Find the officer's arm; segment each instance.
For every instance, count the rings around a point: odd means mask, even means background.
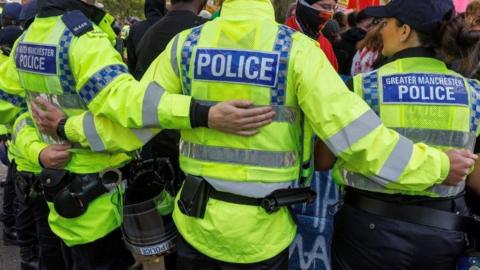
[[[377,116],[359,96],[349,91],[345,85],[327,61],[321,50],[310,41],[297,42],[292,50],[294,61],[290,65],[294,72],[293,76],[294,84],[297,90],[298,102],[317,135],[322,139],[347,170],[362,174],[388,188],[413,191],[424,190],[432,185],[441,183],[448,175],[450,167],[449,160],[446,154],[442,152],[423,144],[415,144],[391,130],[386,128]]]
[[[24,170],[23,166],[27,166],[29,171],[36,173],[40,172],[42,168],[39,161],[40,154],[48,145],[40,139],[31,119],[29,113],[24,113],[17,118],[13,127],[12,136],[12,143],[14,146],[15,151],[15,155],[21,156],[21,162],[19,159],[17,162],[20,170]],[[24,164],[26,161],[28,165]]]
[[[16,118],[21,111],[26,110],[25,95],[25,91],[21,86],[19,80],[18,73],[16,69],[14,61],[13,56],[11,56],[8,61],[4,62],[0,67],[0,124],[13,124]]]
[[[190,129],[190,114],[191,97],[182,95],[174,95],[164,90],[164,86],[152,81],[137,82],[128,72],[126,67],[123,63],[120,54],[114,50],[106,36],[95,31],[87,33],[75,40],[70,49],[72,71],[77,81],[77,89],[91,112],[95,115],[103,116],[126,127],[133,128],[151,127],[155,128]]]
[[[81,146],[89,148],[93,151],[98,152],[108,151],[109,152],[130,152],[141,148],[157,134],[162,130],[158,129],[152,129],[148,128],[138,129],[128,129],[118,124],[103,116],[95,116],[90,112],[85,112],[85,113],[75,116],[69,118],[66,124],[65,131],[65,135],[68,141],[79,143]]]

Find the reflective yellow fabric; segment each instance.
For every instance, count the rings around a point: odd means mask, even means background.
[[[285,104],[301,110],[304,114],[306,124],[345,162],[355,168],[356,172],[368,175],[379,175],[400,141],[399,135],[385,128],[360,98],[347,89],[315,42],[301,34],[295,32],[289,60]],[[288,247],[295,237],[296,228],[286,209],[271,215],[266,214],[262,208],[232,204],[211,199],[208,203],[205,219],[197,219],[184,216],[177,207],[174,212],[174,218],[180,233],[191,245],[206,255],[222,261],[246,263],[258,262],[272,257]],[[271,2],[264,0],[227,0],[224,4],[221,17],[203,25],[197,47],[192,51],[190,76],[195,68],[195,49],[200,48],[222,48],[271,52],[278,31]],[[205,129],[182,131],[182,139],[200,146],[194,149],[199,150],[201,146],[271,151],[299,151],[301,144],[301,126],[298,120],[292,124],[274,122],[261,130],[260,134],[251,138],[243,138]],[[188,158],[183,154],[180,159],[182,169],[187,173],[198,175],[231,184],[246,183],[260,183],[265,184],[299,178],[299,167],[271,168],[259,166],[223,163],[219,161],[210,162],[196,158],[191,153]],[[408,165],[387,175],[386,181],[412,182],[420,175],[427,175],[428,186],[442,181],[448,173],[449,165],[447,156],[439,151],[421,144],[415,145],[407,140],[413,152],[405,157]],[[209,81],[192,80],[191,89],[192,96],[198,100],[219,101],[235,98],[255,100],[255,105],[269,105],[271,100],[271,88]],[[156,79],[168,92],[182,93],[182,75],[178,76],[172,64],[176,62],[180,71],[185,67],[181,62],[181,50],[192,31],[188,30],[178,35],[178,48],[174,56],[178,61],[172,61],[171,51],[176,39],[172,41],[164,52],[152,65],[146,77]],[[294,163],[299,166],[301,158],[297,156]],[[363,127],[358,133],[357,126]]]
[[[356,93],[363,98],[371,105],[376,106],[378,103],[378,113],[387,127],[394,129],[414,141],[420,143],[425,143],[443,151],[454,148],[473,149],[478,129],[471,132],[472,106],[472,91],[476,91],[469,85],[469,81],[458,74],[448,69],[443,62],[430,58],[413,57],[397,60],[384,66],[377,71],[378,77],[378,100],[372,100],[369,89],[364,88],[369,85],[365,80],[370,79],[372,73],[359,75],[354,78],[354,88]],[[433,74],[453,76],[463,82],[468,94],[468,105],[415,104],[405,103],[392,104],[384,102],[383,78],[393,75],[403,75],[407,78],[416,77],[411,74]],[[372,191],[392,194],[399,193],[411,195],[438,197],[453,197],[464,190],[464,182],[457,187],[450,187],[431,182],[428,177],[420,175],[415,181],[401,182],[392,182],[385,186],[380,185],[375,179],[370,179],[347,172],[355,167],[340,161],[335,165],[335,180],[341,184]],[[425,99],[431,99],[426,93]],[[418,81],[416,85],[423,85]]]

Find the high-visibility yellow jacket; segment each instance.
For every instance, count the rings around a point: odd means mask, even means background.
[[[384,126],[376,115],[361,98],[349,91],[329,63],[316,42],[301,34],[279,25],[275,22],[273,8],[269,0],[226,0],[223,6],[221,17],[200,27],[185,31],[176,36],[152,65],[142,80],[149,81],[153,79],[167,92],[191,94],[196,100],[209,104],[221,101],[241,98],[255,101],[256,106],[273,106],[277,113],[273,123],[263,128],[260,134],[250,138],[241,137],[203,128],[192,130],[182,130],[181,167],[186,173],[201,176],[217,189],[245,196],[261,197],[276,189],[289,186],[303,175],[303,163],[309,160],[310,130],[317,134],[341,160],[352,167],[356,173],[376,176],[385,180],[384,185],[395,182],[409,189],[422,190],[442,182],[449,173],[449,159],[443,152],[420,143],[416,144]],[[210,257],[227,262],[250,263],[266,260],[278,254],[292,243],[296,233],[296,227],[286,207],[269,216],[261,207],[241,205],[210,199],[208,203],[204,219],[187,217],[175,208],[174,218],[179,231],[189,244]],[[115,148],[122,148],[121,143],[111,140]],[[71,134],[70,138],[75,137],[81,141],[81,134]]]
[[[97,152],[79,146],[72,149],[72,159],[65,168],[71,172],[80,174],[89,173],[98,173],[110,168],[119,168],[131,160],[130,154],[123,152],[113,153],[101,152],[105,145],[97,133],[102,130],[94,125],[93,115],[101,115],[117,121],[114,137],[124,133],[123,139],[145,142],[155,134],[149,127],[182,128],[190,128],[189,112],[191,97],[165,93],[153,82],[138,83],[127,72],[120,55],[114,49],[108,37],[98,26],[94,25],[79,12],[72,12],[61,16],[37,18],[15,45],[8,61],[0,66],[0,124],[12,123],[20,112],[37,96],[42,96],[63,109],[68,116],[82,116],[81,132],[94,147]],[[110,193],[102,196],[93,201],[85,214],[75,219],[66,219],[58,215],[51,206],[49,221],[53,232],[60,236],[67,245],[72,246],[92,242],[106,235],[119,226],[119,221],[111,198],[116,194]],[[38,137],[47,144],[59,142],[54,138],[50,138],[38,132]],[[28,160],[38,159],[38,151],[31,151]],[[145,129],[131,130],[124,128],[118,124],[135,128],[146,127]],[[65,130],[67,135],[72,132],[69,123]]]
[[[478,81],[465,79],[460,75],[448,69],[444,63],[437,59],[417,56],[399,59],[388,64],[375,71],[354,77],[354,89],[357,94],[364,99],[381,118],[385,125],[395,130],[412,141],[425,143],[438,149],[444,151],[454,148],[473,151],[478,133],[478,128],[480,101],[480,85]],[[457,195],[464,190],[465,182],[453,187],[439,184],[432,185],[429,176],[430,171],[419,170],[416,182],[386,181],[373,175],[366,174],[362,175],[354,172],[355,164],[348,164],[341,159],[335,164],[334,179],[341,184],[369,191],[393,194],[398,193],[413,195],[437,197],[449,197]],[[408,49],[419,54],[427,54],[428,50],[420,48]]]

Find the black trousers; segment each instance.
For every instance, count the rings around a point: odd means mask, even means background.
[[[126,270],[135,263],[132,255],[126,248],[123,242],[120,229],[119,228],[106,236],[94,242],[83,245],[74,246],[68,249],[69,254],[66,255],[66,260],[71,262],[73,270]]]
[[[16,199],[15,187],[14,180],[16,172],[16,166],[13,164],[9,164],[8,168],[5,185],[4,186],[3,209],[3,213],[1,215],[0,220],[4,223],[5,227],[11,227],[15,226],[16,220],[16,216],[18,208],[18,202]]]
[[[334,222],[334,233],[332,247],[332,270],[360,269],[359,270],[367,269],[371,270],[378,269],[398,270],[402,269],[435,270],[447,270],[456,269],[457,260],[465,250],[466,246],[465,233],[414,224],[387,218],[371,214],[348,205],[344,205],[340,211],[336,214]]]
[[[29,198],[27,201],[19,200],[19,207],[16,225],[18,233],[18,240],[20,247],[32,247],[38,244],[39,256],[39,263],[40,269],[52,270],[55,269],[61,270],[67,268],[62,256],[61,241],[51,230],[48,223],[48,219],[49,209],[45,199],[42,195],[35,198]],[[25,178],[31,186],[35,179]],[[24,194],[20,194],[20,192],[17,188],[18,197],[23,198]]]
[[[289,254],[287,249],[276,256],[268,260],[262,262],[250,264],[237,264],[224,262],[213,259],[202,254],[190,245],[180,236],[177,239],[177,270],[288,270],[288,258]]]

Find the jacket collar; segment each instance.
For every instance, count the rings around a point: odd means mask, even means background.
[[[416,47],[412,48],[408,48],[398,52],[388,59],[388,62],[392,62],[398,60],[407,58],[411,58],[415,57],[416,58],[420,57],[425,58],[436,58],[436,54],[434,49],[432,48],[419,47]]]
[[[39,9],[38,13],[38,17],[46,17],[59,16],[64,14],[69,11],[75,10],[79,10],[85,15],[93,22],[98,25],[99,25],[102,20],[105,16],[106,12],[94,6],[86,4],[80,0],[39,0],[38,5]]]

